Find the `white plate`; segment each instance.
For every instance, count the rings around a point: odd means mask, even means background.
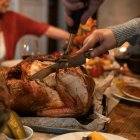
[[[129,101],[136,102],[140,103],[140,100],[132,98],[130,98],[126,96],[116,93],[113,93],[113,95],[121,99],[123,99]]]
[[[69,133],[58,136],[55,137],[50,139],[51,140],[82,140],[82,137],[85,136],[86,136],[90,133],[92,132],[75,132],[73,133]],[[106,140],[129,140],[120,136],[115,135],[106,133],[101,133],[100,131],[100,134],[104,136],[106,138],[108,139]]]
[[[124,92],[120,92],[120,91],[115,85],[113,90],[114,92],[115,93],[111,93],[116,97],[117,97],[121,99],[128,100],[126,101],[138,102],[139,104],[140,100],[136,99],[130,97],[125,95]]]
[[[134,96],[124,91],[123,92],[124,94],[129,97],[140,101],[140,97]]]
[[[14,60],[10,60],[4,61],[0,64],[3,66],[8,67],[12,67],[16,65],[22,61],[22,59],[18,59]]]
[[[115,92],[111,93],[116,97],[121,98],[119,99],[123,99],[129,101],[140,103],[140,100],[138,99],[132,98],[128,96],[126,96],[123,92],[119,92],[121,91],[115,86],[115,83],[112,90],[113,91]],[[125,82],[126,80],[128,84],[131,85],[136,86],[140,86],[140,80],[137,79],[132,77],[125,76],[121,76],[121,80],[122,78]]]

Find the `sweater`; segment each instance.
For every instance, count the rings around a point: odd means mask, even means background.
[[[140,18],[137,18],[133,19],[125,23],[115,26],[110,27],[108,28],[112,30],[115,37],[116,41],[118,47],[122,45],[125,41],[127,41],[132,45],[134,46],[135,45],[139,43],[140,45]]]
[[[14,57],[15,52],[16,48],[16,45],[20,38],[25,35],[30,34],[34,35],[39,36],[43,35],[48,28],[49,28],[49,24],[41,23],[33,20],[20,14],[11,11],[7,11],[1,18],[2,20],[2,24],[1,22],[2,28],[2,32],[4,33],[4,37],[6,50],[6,54],[5,59],[13,59]]]

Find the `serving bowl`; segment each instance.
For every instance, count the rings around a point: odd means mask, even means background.
[[[23,139],[19,139],[22,140],[31,140],[33,135],[33,129],[27,126],[23,126],[25,130],[27,137]],[[20,140],[18,139],[13,139],[9,137],[6,135],[5,134],[6,140]]]

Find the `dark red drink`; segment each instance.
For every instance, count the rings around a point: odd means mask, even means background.
[[[23,58],[21,59],[27,59],[25,58],[32,56],[30,55],[25,55],[21,57]]]

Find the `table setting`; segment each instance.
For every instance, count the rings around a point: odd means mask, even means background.
[[[60,118],[55,117],[55,118],[43,116],[29,115],[20,115],[23,125],[27,126],[33,129],[33,133],[32,140],[41,139],[64,139],[67,137],[78,139],[82,139],[82,137],[86,135],[95,131],[102,135],[106,138],[110,140],[110,139],[119,140],[132,139],[137,140],[139,137],[139,124],[137,119],[140,115],[139,103],[140,101],[139,97],[132,95],[132,91],[136,89],[135,86],[139,88],[139,84],[140,82],[138,73],[134,73],[128,68],[127,64],[123,64],[123,69],[115,59],[111,56],[106,56],[103,58],[99,58],[89,59],[83,60],[87,62],[83,66],[87,71],[92,78],[95,83],[94,92],[92,93],[94,98],[93,97],[92,104],[93,102],[92,110],[89,114],[78,119],[76,119],[73,117],[64,117]],[[27,64],[28,60],[18,59],[20,60],[16,60],[4,61],[1,63],[1,67],[5,69],[3,73],[6,73],[6,68],[10,74],[9,75],[14,74],[12,78],[16,78],[15,77],[14,71],[16,71],[16,67],[22,71],[22,64],[24,67],[24,60]],[[37,55],[37,61],[50,61],[52,59],[50,55],[46,58],[42,55]],[[34,64],[42,68],[47,64],[47,63],[40,62]],[[126,86],[129,86],[130,90],[130,93],[125,89]],[[36,61],[34,57],[32,57],[33,61]],[[34,73],[40,70],[40,69],[34,71]],[[10,68],[13,71],[9,72]],[[118,118],[120,121],[119,123]]]
[[[92,122],[87,125],[82,125],[78,123],[73,119],[70,118],[66,119],[62,118],[57,120],[55,117],[55,119],[49,118],[51,120],[47,120],[46,117],[37,117],[21,117],[22,119],[22,123],[32,128],[34,131],[32,138],[33,139],[58,139],[64,139],[67,137],[78,139],[80,139],[87,134],[88,134],[94,131],[97,131],[102,134],[105,138],[119,140],[136,139],[139,137],[138,129],[139,131],[138,123],[135,128],[132,123],[136,123],[137,119],[132,120],[127,122],[127,126],[129,124],[129,128],[126,128],[125,124],[127,120],[140,115],[139,110],[139,104],[140,100],[136,98],[130,97],[126,95],[121,95],[123,94],[117,86],[120,84],[125,85],[126,83],[132,85],[139,85],[139,78],[132,77],[121,74],[116,73],[116,72],[111,70],[104,73],[105,77],[103,75],[99,75],[102,77],[92,77],[95,81],[96,85],[94,91],[94,103],[96,103],[94,107],[94,109],[98,112],[95,114],[99,117]],[[107,104],[105,110],[104,110],[106,114],[103,114],[103,107],[101,104],[104,94],[106,98],[106,100],[105,104]],[[74,124],[72,129],[69,124]],[[62,128],[61,124],[62,122],[65,122]],[[131,136],[132,129],[134,130],[133,134]],[[42,128],[37,126],[42,124]],[[124,112],[126,109],[129,113]],[[119,118],[121,122],[117,122]],[[100,126],[96,125],[96,123],[98,124],[99,122]],[[66,123],[66,127],[65,129],[64,125]],[[120,123],[120,127],[117,125]],[[16,63],[15,66],[17,65]],[[56,127],[53,126],[55,125]],[[105,128],[103,127],[106,126]]]
[[[83,53],[77,56],[74,55],[77,50],[76,43],[79,43],[80,34],[82,34],[83,28],[86,34],[86,26],[80,26],[80,31],[74,41],[73,47],[65,48],[64,53],[56,53],[60,55],[40,55],[36,41],[32,43],[27,40],[23,41],[21,52],[22,59],[2,61],[1,66],[2,70],[0,72],[6,79],[7,86],[11,95],[12,105],[12,109],[16,111],[19,115],[23,126],[31,128],[33,131],[32,136],[28,139],[37,140],[59,140],[68,139],[87,140],[89,135],[92,135],[92,139],[102,140],[138,140],[140,136],[139,132],[140,128],[139,117],[140,119],[140,108],[139,87],[140,83],[139,72],[133,70],[133,65],[131,68],[131,62],[125,59],[121,65],[114,55],[105,55],[102,57],[88,58],[88,54]],[[95,23],[91,19],[90,24],[91,31],[95,29]],[[119,49],[119,54],[123,55],[126,53],[126,49]],[[2,139],[8,139],[4,135]],[[84,40],[85,36],[82,36],[82,41]],[[30,56],[24,59],[23,56]],[[32,48],[32,44],[37,47]],[[135,95],[131,92],[135,91]],[[71,55],[69,56],[66,52],[67,52]]]

